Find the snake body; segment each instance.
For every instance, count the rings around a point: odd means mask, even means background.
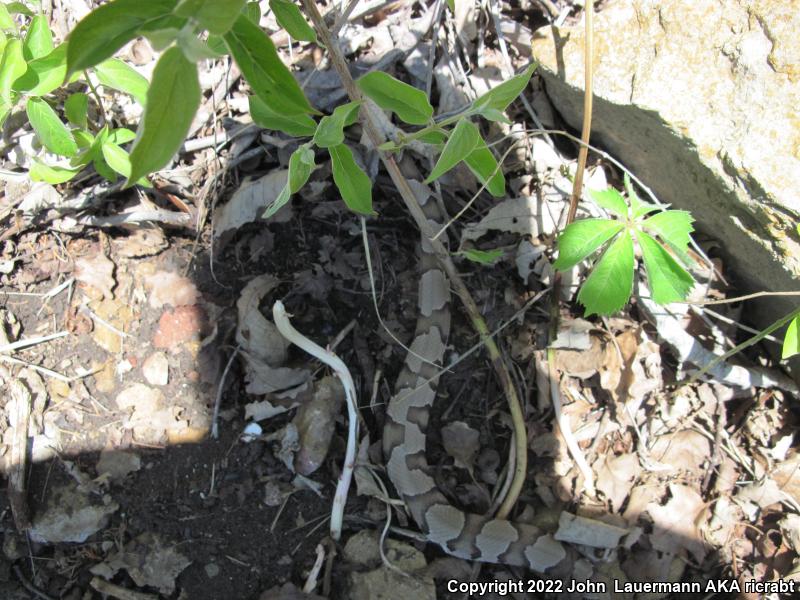
[[[395,387],[395,393],[388,406],[383,433],[383,447],[390,479],[405,503],[410,513],[429,541],[438,545],[448,554],[465,559],[521,566],[543,573],[560,573],[571,569],[572,558],[568,549],[550,535],[535,526],[465,512],[453,506],[437,487],[425,455],[426,435],[431,409],[436,396],[436,365],[441,365],[450,328],[450,289],[445,274],[440,268],[429,244],[423,237],[420,251],[419,308],[416,332]],[[422,208],[429,219],[438,222],[439,210],[432,200],[421,197]]]

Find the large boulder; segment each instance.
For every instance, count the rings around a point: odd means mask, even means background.
[[[719,239],[728,255],[728,267],[733,269],[747,289],[775,291],[800,288],[800,236],[795,228],[800,220],[800,36],[800,4],[783,0],[723,0],[705,3],[693,0],[609,0],[595,18],[594,107],[592,141],[606,148],[650,187],[662,202],[690,210],[701,228]],[[547,93],[566,121],[577,130],[581,126],[584,76],[584,26],[581,21],[572,27],[541,29],[534,34],[533,55],[540,62]],[[773,301],[761,320],[774,319],[794,304],[788,299],[779,305]]]

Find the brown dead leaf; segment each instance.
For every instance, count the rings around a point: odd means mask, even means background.
[[[770,472],[770,476],[774,479],[780,489],[785,493],[791,496],[796,502],[800,503],[800,454],[794,454],[786,460],[781,462]]]
[[[583,350],[574,350],[562,349],[556,350],[556,367],[562,372],[570,376],[582,379],[589,379],[609,362],[615,360],[615,350],[611,344],[606,343],[600,335],[592,334],[590,338],[590,348]]]
[[[117,285],[114,276],[115,264],[101,252],[98,251],[94,256],[77,259],[75,263],[75,270],[74,275],[76,280],[89,287],[101,293],[102,298],[110,299],[114,297],[113,288]]]
[[[295,457],[294,462],[295,470],[302,475],[310,475],[322,465],[327,453],[335,430],[336,418],[340,412],[344,399],[344,389],[338,379],[330,375],[319,380],[315,385],[315,389],[312,399],[302,404],[292,422],[296,425],[299,436],[300,448]]]
[[[697,474],[701,472],[711,453],[711,446],[709,440],[700,433],[690,429],[678,431],[659,436],[656,440],[651,450],[650,457],[661,464],[670,466],[676,472],[681,470]]]
[[[275,277],[266,274],[254,278],[246,285],[237,301],[238,321],[236,333],[236,339],[242,350],[253,358],[264,362],[271,366],[276,367],[283,365],[286,359],[286,352],[290,344],[279,332],[273,322],[265,318],[259,307],[263,298],[277,286],[279,282]]]
[[[116,255],[128,258],[136,258],[155,255],[159,253],[169,245],[161,229],[157,227],[147,228],[139,227],[127,236],[116,238],[112,241]]]
[[[638,457],[632,453],[609,458],[607,454],[597,460],[593,467],[596,474],[596,487],[605,497],[613,511],[618,511],[630,493],[634,482],[639,474],[640,468]]]
[[[702,513],[706,508],[705,502],[695,490],[685,485],[669,484],[670,498],[665,504],[651,503],[646,508],[653,521],[654,530],[650,537],[654,549],[671,554],[678,554],[683,550],[690,552],[698,563],[702,563],[706,554],[706,547],[700,531]]]
[[[175,307],[196,304],[199,295],[196,287],[192,280],[169,271],[158,271],[144,280],[149,292],[149,305],[154,308],[161,308],[165,303]]]

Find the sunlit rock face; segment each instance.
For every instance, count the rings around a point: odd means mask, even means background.
[[[595,96],[592,141],[606,148],[646,183],[664,203],[691,210],[701,228],[721,241],[728,256],[727,264],[752,290],[800,289],[800,237],[795,227],[800,220],[800,43],[800,12],[796,3],[777,0],[725,0],[716,2],[636,0],[609,0],[595,17],[594,92]],[[548,94],[566,121],[577,130],[581,127],[584,73],[584,25],[580,22],[560,29],[542,28],[534,34],[533,55],[540,63]],[[772,320],[789,309],[790,301],[779,307],[772,300],[770,314]]]

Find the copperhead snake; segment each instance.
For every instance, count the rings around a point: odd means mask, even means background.
[[[388,405],[383,433],[383,446],[389,478],[404,501],[410,513],[429,541],[438,545],[448,554],[465,559],[520,566],[539,572],[566,574],[572,572],[574,558],[572,550],[535,526],[465,512],[453,506],[437,487],[425,456],[426,434],[431,408],[436,396],[436,364],[441,365],[450,328],[450,288],[445,274],[440,268],[430,246],[422,237],[418,294],[419,311],[415,335],[395,387],[395,393]],[[426,216],[432,221],[439,222],[439,211],[434,201],[416,192],[424,186],[419,185],[414,188]]]

